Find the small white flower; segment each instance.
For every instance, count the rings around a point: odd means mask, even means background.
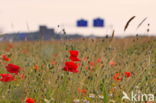
[[[84,99],[81,101],[84,103],[90,103],[88,100]]]
[[[73,102],[75,103],[79,103],[81,101],[78,99],[74,99]]]
[[[47,103],[50,103],[50,100],[46,99],[43,100]]]
[[[98,96],[100,99],[104,99],[104,96],[102,95],[98,95]]]
[[[90,99],[91,98],[95,98],[95,94],[89,94]]]

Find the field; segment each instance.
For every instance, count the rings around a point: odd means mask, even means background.
[[[26,42],[4,43],[0,43],[0,74],[11,74],[14,78],[7,81],[3,80],[1,75],[0,88],[0,103],[35,103],[33,102],[26,102],[26,99],[31,98],[37,103],[135,103],[131,100],[122,100],[123,92],[127,93],[130,97],[131,92],[147,94],[152,94],[156,95],[156,37],[128,37],[130,38],[116,39],[117,38],[112,39],[108,38],[102,39],[85,39],[73,40],[51,41]],[[78,54],[77,58],[81,60],[75,61],[74,62],[78,67],[76,72],[65,71],[65,62],[70,61],[70,50],[76,50]],[[13,64],[19,66],[20,70],[18,73],[11,73],[6,69],[8,64]],[[149,98],[144,97],[142,102],[137,99],[138,103],[156,103],[154,102],[149,102]]]

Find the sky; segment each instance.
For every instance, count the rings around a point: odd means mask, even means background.
[[[156,15],[153,10],[156,10],[156,0],[0,0],[0,31],[1,33],[30,31],[34,31],[38,30],[38,26],[41,25],[46,25],[50,28],[55,28],[56,33],[57,32],[61,32],[61,28],[65,28],[66,32],[70,34],[75,33],[80,33],[86,35],[94,34],[98,35],[111,34],[112,31],[115,30],[116,35],[123,35],[140,33],[142,34],[146,33],[147,28],[151,29],[150,30],[150,34],[149,32],[148,35],[152,34],[156,34]],[[105,19],[106,24],[105,28],[93,28],[92,25],[92,19],[99,17]],[[89,22],[89,27],[87,28],[78,28],[74,25],[76,25],[76,20],[81,19],[79,18],[83,18],[88,20]],[[136,16],[136,17],[130,24],[126,32],[123,31],[124,27],[126,23],[132,16]],[[136,30],[137,25],[146,17],[148,17],[146,21],[144,22],[140,28]],[[60,25],[60,28],[57,28],[57,25]],[[148,27],[147,25],[149,22],[150,26]]]

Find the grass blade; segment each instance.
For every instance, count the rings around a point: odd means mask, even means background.
[[[134,16],[130,18],[126,24],[124,28],[124,30],[125,32],[128,27],[130,23],[136,16]]]

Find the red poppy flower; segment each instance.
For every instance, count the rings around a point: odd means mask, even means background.
[[[81,60],[77,57],[78,55],[78,51],[74,50],[70,50],[69,53],[70,51],[70,60],[75,61],[79,61]]]
[[[101,63],[101,59],[99,57],[97,61],[99,63]]]
[[[86,94],[87,92],[87,90],[86,89],[82,89],[78,88],[78,92],[81,93],[82,93]]]
[[[27,98],[26,101],[26,103],[35,103],[35,100],[32,98]]]
[[[121,75],[119,74],[121,73],[116,73],[113,77],[113,79],[117,81],[121,81],[122,79]]]
[[[64,72],[65,71],[77,73],[78,71],[77,67],[78,69],[78,67],[76,63],[72,62],[65,62]]]
[[[93,62],[89,62],[90,66],[95,66],[95,63]]]
[[[127,78],[132,76],[131,72],[124,72],[124,74],[125,74]]]
[[[5,61],[10,61],[10,60],[6,55],[2,55],[2,59]]]
[[[116,66],[116,62],[115,61],[111,61],[110,60],[109,65],[113,67]]]
[[[71,50],[69,51],[71,56],[76,57],[78,56],[78,51],[74,50]]]
[[[6,68],[8,72],[18,74],[21,68],[19,66],[12,64],[8,64],[6,67]]]
[[[36,65],[34,65],[34,69],[37,70],[39,69],[39,67],[36,63]]]
[[[13,76],[10,74],[0,74],[1,78],[0,77],[0,81],[5,82],[9,82],[15,80],[14,76]]]
[[[78,57],[70,56],[70,60],[75,61],[80,61],[80,59]]]

